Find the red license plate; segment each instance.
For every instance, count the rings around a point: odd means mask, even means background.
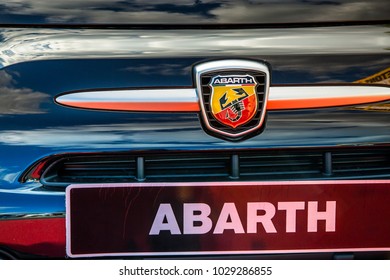
[[[373,181],[259,182],[179,183],[154,184],[150,183],[131,184],[71,185],[66,190],[67,253],[70,257],[109,256],[232,254],[365,251],[390,251],[390,181],[386,180]]]

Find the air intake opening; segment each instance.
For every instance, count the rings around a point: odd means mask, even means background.
[[[266,181],[289,180],[346,180],[369,179],[390,179],[390,147],[378,149],[352,148],[347,149],[311,150],[271,150],[229,151],[185,152],[125,153],[73,154],[60,155],[49,159],[45,159],[44,169],[40,179],[43,185],[49,187],[65,187],[70,184],[95,183],[155,182],[237,181]],[[28,176],[36,173],[32,167],[24,178],[24,182],[35,179]],[[43,168],[39,161],[34,168]]]

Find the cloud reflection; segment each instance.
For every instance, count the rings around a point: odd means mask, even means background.
[[[282,112],[269,114],[266,129],[261,135],[240,143],[232,143],[220,140],[210,136],[202,131],[197,117],[181,116],[174,120],[169,118],[146,122],[140,118],[126,124],[62,126],[28,130],[6,130],[0,131],[0,144],[15,146],[32,146],[46,148],[56,148],[62,151],[78,149],[91,151],[95,149],[115,150],[122,149],[153,149],[160,148],[167,149],[171,148],[178,149],[196,146],[203,149],[208,148],[233,148],[258,146],[265,147],[300,147],[318,145],[332,146],[338,143],[349,144],[385,143],[389,142],[390,128],[388,124],[388,114],[384,113],[348,111],[337,110],[321,111],[323,112],[308,111],[301,113],[294,113]],[[176,135],[180,135],[179,140]]]
[[[40,59],[103,58],[118,58],[187,57],[212,56],[216,57],[237,56],[305,55],[324,54],[378,54],[387,53],[390,43],[389,28],[382,26],[346,26],[340,27],[296,28],[287,30],[275,29],[199,30],[161,30],[157,31],[149,30],[123,30],[63,29],[59,30],[49,29],[0,29],[0,35],[2,39],[0,46],[1,67],[21,62]]]
[[[11,75],[4,71],[0,71],[0,115],[16,115],[37,114],[41,114],[45,111],[39,107],[45,102],[49,102],[49,95],[44,93],[34,91],[28,88],[19,88],[14,86],[13,80]]]
[[[135,148],[147,145],[151,147],[177,147],[177,140],[174,135],[181,134],[180,142],[185,143],[194,143],[198,141],[205,142],[209,140],[199,136],[199,123],[183,120],[178,122],[173,121],[168,123],[159,122],[153,123],[151,122],[146,125],[140,125],[139,120],[135,123],[123,124],[101,125],[85,125],[65,127],[47,128],[31,130],[6,130],[0,131],[0,143],[15,146],[36,146],[48,148],[60,148],[62,149],[75,148],[81,149],[86,148],[92,149],[131,148]]]
[[[0,5],[0,14],[7,15],[8,21],[44,23],[100,23],[123,24],[135,23],[172,24],[194,24],[205,23],[209,24],[224,23],[275,23],[308,22],[312,21],[317,22],[359,20],[381,20],[388,19],[388,1],[378,0],[365,1],[353,0],[312,1],[280,0],[276,1],[262,0],[239,1],[227,0],[214,1],[208,0],[183,0],[174,2],[163,0],[150,1],[136,0],[117,0],[113,1],[99,0],[50,0],[9,0]]]

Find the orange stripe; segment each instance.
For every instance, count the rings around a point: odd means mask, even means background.
[[[268,100],[267,105],[267,110],[274,110],[297,109],[321,108],[325,107],[348,106],[369,103],[373,103],[382,102],[390,99],[388,96],[369,96],[359,97],[353,96],[355,97],[342,97],[322,98],[310,99],[276,100]]]

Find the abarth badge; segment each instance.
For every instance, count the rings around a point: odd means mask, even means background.
[[[218,60],[197,65],[195,68],[195,79],[197,87],[197,93],[200,101],[201,109],[201,118],[205,131],[213,136],[232,141],[240,141],[258,134],[264,130],[269,84],[269,70],[265,63],[248,60]]]

